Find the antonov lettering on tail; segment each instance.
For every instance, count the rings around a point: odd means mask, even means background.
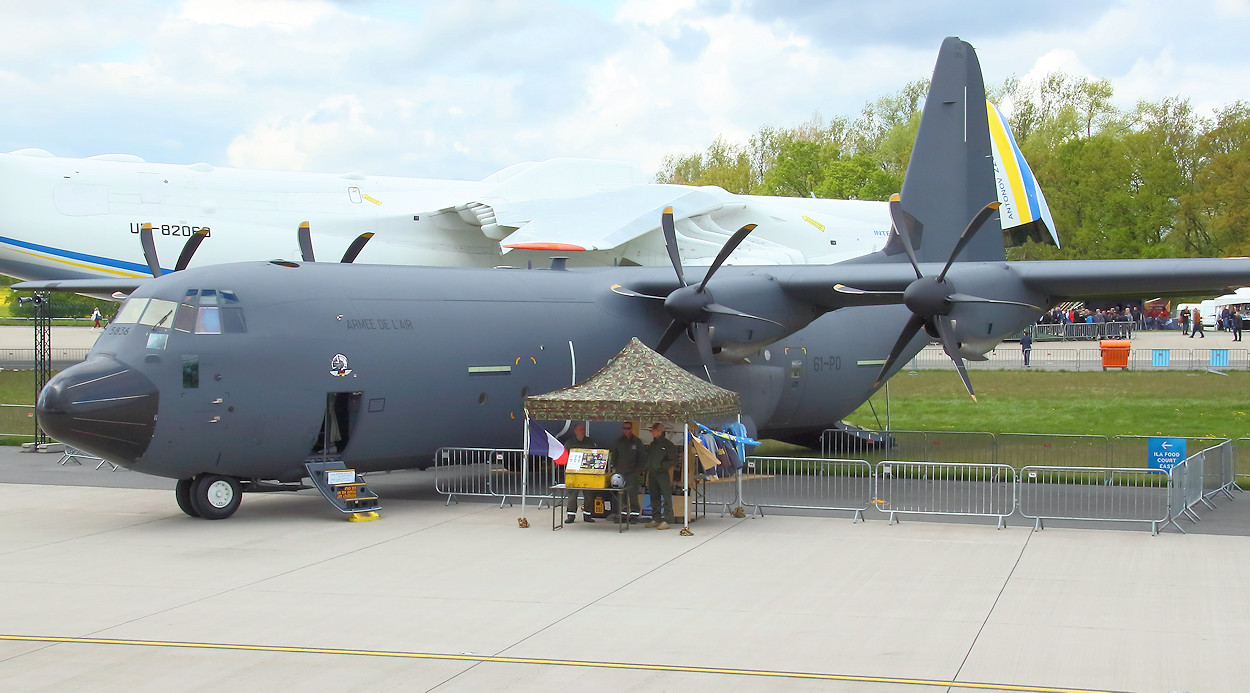
[[[658,223],[661,210],[672,206],[678,244],[686,262],[706,266],[739,226],[755,222],[759,229],[735,249],[729,264],[828,264],[880,250],[888,238],[891,219],[885,202],[735,195],[720,188],[645,183],[626,164],[578,159],[559,159],[515,165],[479,181],[463,181],[268,171],[148,163],[129,155],[106,155],[84,159],[57,158],[41,150],[29,149],[0,156],[0,274],[31,280],[107,277],[148,278],[174,268],[150,268],[138,236],[150,225],[153,248],[161,258],[176,258],[188,240],[199,234],[211,237],[191,260],[191,267],[251,260],[307,260],[293,230],[303,221],[309,221],[318,251],[339,258],[357,238],[369,233],[370,242],[359,252],[358,262],[463,267],[547,265],[551,254],[569,255],[569,266],[666,265],[669,257]],[[1004,207],[1001,226],[1015,237],[1053,238],[1053,227],[1045,201],[1001,116],[990,119],[998,195]]]
[[[309,477],[333,500],[320,481],[327,475],[429,466],[438,447],[516,447],[522,439],[524,398],[584,380],[635,338],[684,368],[738,393],[748,433],[786,440],[808,439],[858,407],[930,340],[939,338],[971,395],[965,364],[1064,300],[1219,291],[1250,283],[1250,258],[1007,262],[1001,233],[990,232],[1003,209],[996,196],[989,117],[979,65],[972,46],[952,37],[942,44],[901,194],[887,205],[894,227],[885,248],[836,264],[722,265],[754,233],[750,222],[734,232],[706,269],[684,265],[674,210],[656,213],[672,266],[514,269],[424,267],[293,261],[249,262],[194,267],[141,281],[76,280],[21,283],[18,290],[133,291],[85,361],[55,375],[40,394],[36,412],[52,437],[135,471],[178,479],[176,498],[186,514],[211,519],[230,517],[245,491],[295,490]]]

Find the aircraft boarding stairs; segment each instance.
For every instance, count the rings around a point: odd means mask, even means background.
[[[354,515],[368,513],[375,513],[381,509],[378,496],[369,489],[359,474],[353,469],[347,468],[340,456],[317,456],[306,459],[305,467],[314,485],[330,503],[343,513]]]

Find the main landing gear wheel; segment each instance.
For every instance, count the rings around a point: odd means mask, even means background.
[[[194,479],[180,479],[177,483],[175,491],[178,505],[181,510],[190,517],[196,518],[200,517],[191,500],[191,493],[194,482]]]
[[[194,479],[191,487],[190,498],[193,509],[204,519],[213,520],[225,519],[233,515],[240,505],[242,490],[240,484],[236,478],[213,474],[201,474]]]

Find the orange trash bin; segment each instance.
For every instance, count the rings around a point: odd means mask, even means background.
[[[1100,340],[1100,346],[1102,367],[1104,371],[1108,368],[1116,368],[1127,369],[1129,353],[1131,342],[1124,340]]]

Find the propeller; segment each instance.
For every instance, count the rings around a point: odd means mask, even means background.
[[[771,319],[753,315],[716,303],[707,287],[712,277],[732,253],[755,228],[755,224],[744,225],[732,235],[719,252],[701,282],[696,286],[686,282],[677,243],[673,211],[672,206],[665,208],[661,218],[661,224],[669,257],[681,286],[665,296],[656,296],[640,293],[614,284],[612,291],[625,296],[663,301],[672,320],[657,344],[656,351],[662,354],[669,349],[682,333],[686,331],[695,343],[710,377],[715,368],[709,320],[713,315],[725,315],[763,321],[776,325],[781,324]]]
[[[144,252],[144,256],[150,272],[154,278],[162,276],[163,272],[159,260],[155,246],[151,223],[142,223],[140,230],[140,240]],[[200,245],[209,233],[209,228],[195,230],[184,244],[173,271],[180,271],[186,268]]]
[[[306,262],[315,262],[315,258],[312,244],[310,226],[309,222],[305,221],[300,224],[297,234],[302,259]],[[353,263],[370,239],[375,235],[371,231],[361,234],[353,240],[341,258],[340,263]]]
[[[1016,305],[1041,310],[1035,306],[1019,302],[986,298],[960,293],[947,279],[947,275],[957,257],[1000,205],[997,201],[989,203],[974,215],[963,231],[941,273],[936,276],[925,276],[921,270],[912,243],[912,234],[923,225],[903,209],[900,196],[896,194],[891,197],[889,208],[894,227],[917,277],[901,294],[902,302],[911,310],[912,315],[901,332],[879,374],[875,385],[880,385],[907,346],[922,328],[939,340],[945,352],[953,361],[969,395],[977,401],[959,349],[960,345],[955,329],[955,320],[949,315],[957,303],[976,303]],[[899,292],[867,291],[839,284],[835,289],[843,293],[859,295],[899,296]]]

